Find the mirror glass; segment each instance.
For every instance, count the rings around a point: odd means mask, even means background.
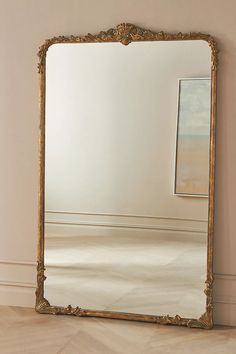
[[[54,44],[48,49],[46,63],[45,224],[45,263],[46,269],[45,296],[52,305],[65,306],[69,304],[87,309],[104,310],[142,314],[179,316],[189,318],[198,318],[205,312],[206,298],[204,293],[207,270],[207,247],[209,156],[211,72],[211,55],[208,43],[201,40],[187,41],[133,42],[126,46],[119,43]]]

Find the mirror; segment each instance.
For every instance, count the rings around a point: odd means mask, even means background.
[[[38,281],[36,309],[39,313],[69,314],[138,320],[168,324],[175,324],[206,328],[212,328],[212,256],[214,189],[214,147],[216,83],[216,49],[214,40],[208,35],[196,33],[171,35],[143,30],[133,25],[124,24],[95,36],[75,37],[57,37],[47,41],[40,49],[39,71],[41,80],[40,204]]]

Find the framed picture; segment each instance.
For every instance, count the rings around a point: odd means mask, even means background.
[[[180,79],[178,87],[178,105],[177,126],[176,149],[175,172],[175,178],[174,193],[177,195],[192,196],[198,196],[207,197],[209,185],[209,155],[210,133],[210,126],[211,78],[191,78],[189,79]]]

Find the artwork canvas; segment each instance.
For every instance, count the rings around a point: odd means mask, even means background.
[[[203,79],[183,79],[179,80],[178,120],[177,131],[175,178],[175,194],[180,195],[208,196],[209,174],[209,155],[210,133],[210,117],[211,87],[211,81],[208,77]]]

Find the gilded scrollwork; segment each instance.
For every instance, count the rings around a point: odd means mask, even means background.
[[[119,42],[125,45],[135,41],[164,41],[187,40],[203,40],[207,41],[211,49],[212,53],[212,64],[216,69],[217,63],[217,53],[218,53],[215,40],[210,35],[198,32],[194,32],[184,33],[180,32],[176,33],[167,33],[162,31],[156,32],[138,27],[132,24],[126,23],[121,23],[116,28],[112,28],[107,31],[102,31],[99,33],[94,35],[90,34],[83,36],[60,36],[51,38],[46,40],[44,44],[40,48],[38,53],[39,61],[38,68],[40,73],[45,63],[46,54],[49,47],[54,44],[63,43],[84,43],[107,42]]]
[[[42,300],[38,305],[36,308],[36,311],[42,314],[62,315],[68,315],[81,316],[81,315],[83,311],[81,308],[77,307],[73,308],[70,304],[66,307],[55,306],[51,306],[49,302],[45,299],[42,299]]]
[[[114,28],[95,34],[88,34],[84,36],[61,36],[48,39],[39,49],[38,55],[39,59],[38,67],[38,71],[40,75],[40,151],[39,155],[40,175],[39,202],[39,251],[37,271],[36,311],[43,314],[87,316],[144,321],[168,325],[176,325],[208,329],[213,327],[213,285],[212,266],[213,244],[214,206],[214,179],[215,157],[215,132],[216,110],[216,77],[218,61],[218,52],[216,43],[213,37],[207,34],[197,32],[181,33],[168,33],[161,31],[155,32],[127,23],[123,23]],[[135,314],[104,311],[88,310],[70,306],[65,307],[53,306],[44,298],[44,283],[46,279],[45,275],[44,256],[44,191],[45,159],[45,143],[44,139],[45,135],[45,80],[46,58],[48,49],[51,45],[63,43],[80,43],[113,42],[119,42],[126,45],[136,41],[178,41],[181,40],[203,40],[207,42],[211,50],[212,91],[211,104],[211,128],[210,173],[208,239],[208,251],[206,287],[204,292],[206,295],[206,312],[198,319],[194,319],[182,318],[178,315],[172,317],[168,315],[164,316],[139,315]]]

